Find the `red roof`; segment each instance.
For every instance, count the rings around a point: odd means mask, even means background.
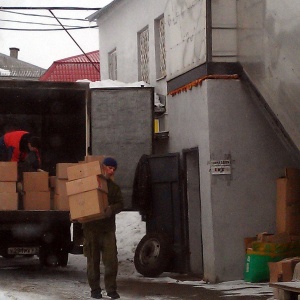
[[[100,65],[99,50],[91,52],[86,53],[87,57],[83,54],[55,61],[50,67],[39,79],[41,81],[51,81],[74,82],[80,80],[87,79],[91,81],[100,81]]]

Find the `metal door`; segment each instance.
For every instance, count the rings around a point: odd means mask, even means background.
[[[199,155],[198,148],[193,148],[191,149],[187,149],[183,151],[183,159],[185,178],[185,190],[187,223],[187,231],[189,250],[189,270],[194,274],[198,276],[203,275],[203,249],[202,240],[201,217],[201,207],[200,186],[199,163]]]
[[[149,156],[149,160],[151,175],[152,201],[152,212],[151,217],[147,219],[146,226],[147,233],[154,232],[164,232],[170,237],[173,242],[174,257],[170,271],[179,272],[184,272],[186,269],[186,259],[187,255],[186,250],[186,242],[184,236],[184,210],[181,191],[182,183],[180,173],[180,153],[172,153],[165,155],[153,155]]]

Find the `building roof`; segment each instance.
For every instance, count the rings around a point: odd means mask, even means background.
[[[94,21],[98,19],[103,15],[105,14],[112,9],[118,4],[122,1],[120,0],[113,0],[113,1],[109,3],[109,4],[105,6],[101,9],[100,9],[91,15],[86,18],[91,22]]]
[[[74,82],[85,79],[92,81],[100,81],[100,65],[99,50],[95,50],[97,51],[90,52],[85,55],[83,54],[55,61],[45,73],[40,77],[39,81]]]
[[[24,79],[37,80],[45,71],[45,69],[20,60],[16,58],[3,54],[0,53],[0,79]]]

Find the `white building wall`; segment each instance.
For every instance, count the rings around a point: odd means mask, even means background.
[[[250,79],[262,95],[289,135],[298,148],[300,150],[300,87],[299,83],[300,77],[300,66],[298,57],[300,48],[300,2],[297,0],[284,1],[280,0],[237,0],[238,16],[238,51],[239,59]]]
[[[100,53],[101,69],[101,76],[102,80],[108,79],[108,53],[114,49],[117,49],[117,80],[128,83],[139,81],[138,52],[138,33],[148,26],[149,30],[149,50],[150,84],[154,86],[158,85],[158,93],[162,93],[166,94],[166,84],[156,82],[155,43],[154,26],[155,20],[163,14],[166,6],[167,0],[122,0],[117,2],[116,6],[98,20],[99,30]]]

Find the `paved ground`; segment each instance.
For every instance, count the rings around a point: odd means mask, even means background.
[[[86,262],[84,256],[70,256],[70,264],[65,268],[41,268],[37,258],[25,258],[21,257],[12,260],[8,260],[0,257],[0,299],[3,300],[9,299],[14,300],[37,300],[90,299],[90,293],[86,278]],[[123,300],[187,300],[213,300],[217,299],[236,300],[262,300],[271,299],[272,292],[267,284],[261,285],[241,283],[236,285],[226,283],[217,285],[206,285],[197,278],[192,278],[176,274],[163,274],[158,278],[152,279],[143,277],[136,273],[132,273],[131,262],[120,267],[121,273],[118,279],[119,291]]]

